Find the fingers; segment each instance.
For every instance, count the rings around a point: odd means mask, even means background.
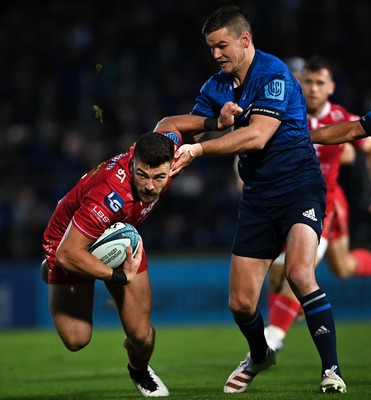
[[[179,174],[183,169],[189,165],[196,156],[195,153],[196,149],[195,145],[191,145],[185,144],[187,145],[183,145],[176,151],[175,156],[174,155],[175,161],[172,166],[171,173],[170,171],[170,176],[173,176]]]
[[[242,114],[243,110],[237,103],[234,103],[230,101],[225,103],[220,112],[219,120],[223,127],[227,128],[231,126],[235,123],[235,118],[240,116]]]
[[[126,259],[123,266],[123,270],[126,274],[127,276],[128,282],[132,282],[141,264],[142,259],[143,247],[142,239],[140,238],[138,246],[138,249],[135,256],[133,254],[133,250],[132,246],[127,246],[126,251]]]
[[[189,165],[194,157],[192,153],[188,152],[184,153],[183,153],[173,165],[172,168],[170,172],[170,176],[173,176],[178,174],[185,168]]]

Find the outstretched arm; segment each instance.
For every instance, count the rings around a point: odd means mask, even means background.
[[[353,141],[353,140],[363,138],[371,135],[371,111],[357,121],[345,122],[330,125],[316,129],[310,131],[311,139],[313,143],[326,144],[338,144]]]
[[[165,117],[158,122],[154,130],[155,131],[176,131],[182,134],[184,138],[201,134],[210,131],[221,131],[228,128],[234,124],[234,118],[242,113],[242,109],[235,103],[231,102],[226,102],[220,112],[219,117],[214,119],[196,115],[188,114]]]

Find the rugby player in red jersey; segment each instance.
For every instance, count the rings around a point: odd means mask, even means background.
[[[181,136],[172,132],[161,133],[151,132],[140,137],[130,149],[100,164],[82,177],[80,181],[59,201],[44,233],[43,247],[45,255],[42,271],[46,272],[49,289],[49,305],[52,318],[57,331],[67,349],[77,351],[85,347],[90,342],[93,328],[93,312],[94,284],[96,279],[103,280],[115,302],[120,320],[125,333],[124,347],[127,351],[129,361],[128,368],[131,379],[144,397],[162,397],[170,395],[168,389],[148,364],[154,348],[155,338],[155,330],[151,324],[150,315],[152,297],[146,256],[141,242],[135,258],[130,246],[127,250],[127,259],[121,269],[113,269],[105,265],[86,250],[105,230],[111,224],[121,221],[137,226],[156,208],[161,198],[169,186],[172,179],[170,173],[174,158],[174,153],[182,143]]]
[[[326,217],[320,243],[317,254],[317,266],[324,256],[332,272],[338,277],[345,278],[356,276],[371,276],[371,254],[368,250],[360,248],[349,250],[348,206],[347,201],[338,179],[344,144],[325,145],[321,144],[315,144],[317,155],[320,162],[321,171],[325,179],[327,187],[326,202]],[[341,106],[330,102],[329,99],[334,92],[335,88],[332,68],[328,61],[315,55],[305,63],[299,80],[303,90],[307,106],[309,127],[310,131],[325,126],[339,123],[339,122],[359,120],[359,116],[350,113]],[[282,285],[280,277],[284,262],[285,252],[273,263],[271,285],[270,290],[278,292],[270,298],[269,323],[265,330],[267,341],[270,346],[276,350],[281,349],[286,335],[301,308],[300,304],[286,281]],[[371,138],[367,137],[353,142],[352,144],[367,154],[371,153]]]

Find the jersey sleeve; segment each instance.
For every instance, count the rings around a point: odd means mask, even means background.
[[[118,221],[123,220],[124,201],[121,194],[105,182],[100,182],[84,196],[79,209],[75,213],[72,219],[72,222],[75,228],[79,230],[82,234],[94,240],[98,238],[103,233],[105,229],[113,223]]]
[[[191,112],[194,115],[204,116],[208,118],[213,118],[218,117],[221,109],[227,101],[235,101],[233,93],[233,82],[227,74],[220,72],[218,74],[214,74],[209,80],[205,82],[195,100],[194,106]]]
[[[267,82],[262,84],[253,103],[251,110],[251,114],[259,114],[275,118],[281,121],[286,111],[293,93],[294,86],[290,78],[283,74],[281,75],[274,76]]]
[[[176,152],[183,143],[183,139],[181,135],[179,133],[170,131],[158,131],[158,133],[168,137],[169,138],[173,141],[174,145],[174,152]]]

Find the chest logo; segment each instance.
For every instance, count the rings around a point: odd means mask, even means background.
[[[111,193],[104,198],[104,203],[115,213],[116,213],[121,209],[123,209],[124,205],[124,201],[121,196],[120,196],[114,191],[111,192]]]

